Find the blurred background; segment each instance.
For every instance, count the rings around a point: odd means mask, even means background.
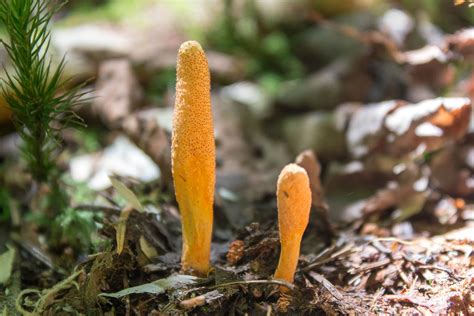
[[[474,10],[468,1],[430,0],[411,1],[365,0],[332,1],[328,0],[71,0],[59,11],[52,26],[52,45],[56,59],[66,55],[66,76],[72,76],[71,86],[83,84],[82,90],[90,97],[77,111],[88,127],[65,131],[64,139],[66,149],[60,160],[61,168],[72,183],[81,183],[85,190],[100,191],[110,187],[108,173],[138,179],[140,183],[158,183],[165,189],[154,195],[145,190],[148,201],[157,202],[171,186],[169,149],[174,98],[176,55],[181,42],[192,39],[200,41],[205,50],[210,64],[217,148],[218,186],[216,203],[222,210],[217,219],[238,227],[265,216],[274,218],[274,194],[276,178],[282,167],[304,150],[313,150],[321,166],[322,185],[334,220],[351,220],[359,216],[371,197],[382,188],[397,197],[377,208],[402,210],[401,220],[424,209],[433,195],[418,195],[412,184],[424,179],[422,187],[438,190],[432,204],[436,205],[448,193],[450,206],[456,198],[472,198],[474,191],[474,128],[469,123],[470,101],[474,96],[473,51],[474,31]],[[4,179],[4,196],[23,196],[25,191],[12,189],[25,186],[24,165],[18,163],[18,138],[9,119],[9,111],[3,102],[0,106],[1,135],[0,154]],[[434,123],[439,130],[413,134],[414,129],[423,123]],[[388,116],[400,108],[411,106],[417,108],[392,118],[395,124],[387,126]],[[8,69],[5,51],[1,50],[0,57]],[[398,205],[400,200],[409,201],[404,207]],[[74,198],[82,198],[75,188]],[[458,97],[449,100],[438,97]]]

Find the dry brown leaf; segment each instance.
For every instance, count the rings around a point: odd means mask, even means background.
[[[312,150],[305,150],[296,157],[295,163],[305,169],[309,177],[312,194],[312,203],[314,207],[328,208],[324,201],[322,185],[320,180],[321,168],[320,164],[315,154]]]
[[[158,252],[157,251],[146,239],[143,235],[141,235],[139,240],[140,248],[141,250],[147,258],[151,260],[152,259],[157,257],[158,256]]]
[[[127,221],[130,214],[133,210],[133,207],[129,206],[128,206],[124,208],[123,208],[120,214],[119,220],[118,221],[116,225],[116,237],[117,247],[116,252],[119,256],[121,254],[124,248],[124,247],[126,232]]]
[[[461,30],[448,37],[446,41],[448,46],[450,50],[462,56],[466,59],[470,59],[474,58],[474,26],[463,30]]]
[[[414,104],[410,104],[398,101],[390,101],[369,105],[355,112],[350,121],[346,136],[350,151],[354,157],[358,158],[374,153],[388,154],[396,157],[400,157],[410,153],[421,146],[422,152],[428,152],[440,149],[449,142],[458,140],[466,134],[469,127],[471,108],[471,101],[467,98],[436,98]]]

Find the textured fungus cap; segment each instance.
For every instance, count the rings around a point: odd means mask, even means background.
[[[283,168],[278,179],[277,190],[278,217],[281,249],[278,266],[275,272],[274,278],[285,280],[292,283],[299,258],[301,240],[309,220],[309,216],[311,205],[311,193],[308,175],[303,168],[295,164],[289,164]],[[284,287],[281,291],[285,291]]]
[[[182,268],[185,272],[201,275],[205,275],[209,268],[210,247],[212,234],[214,190],[215,180],[215,146],[210,93],[210,75],[206,57],[199,43],[195,41],[190,41],[182,44],[178,53],[176,95],[173,123],[172,148],[172,171],[176,197],[181,215],[183,232],[183,245]]]
[[[210,91],[210,77],[207,59],[201,45],[195,41],[189,41],[184,43],[180,46],[178,54],[177,73],[178,80],[177,85],[185,83],[192,84],[193,88],[201,88],[205,86],[207,87],[207,95]]]
[[[311,201],[311,193],[308,175],[305,169],[295,164],[288,164],[281,172],[278,179],[277,192],[277,197],[279,216],[280,234],[287,235],[287,230],[292,232],[297,231],[304,231],[308,223]]]
[[[200,155],[207,155],[214,166],[215,154],[214,135],[212,118],[210,94],[210,77],[207,59],[201,46],[197,41],[189,41],[182,44],[178,52],[176,97],[173,124],[173,139],[172,143],[173,155],[178,149],[180,152],[180,159],[197,154]],[[186,150],[179,149],[179,147],[186,147]],[[176,163],[175,158],[172,163]]]

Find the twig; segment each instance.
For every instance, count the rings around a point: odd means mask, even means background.
[[[318,266],[331,261],[351,251],[355,244],[351,243],[350,243],[336,252],[335,252],[328,257],[324,259],[320,260],[317,259],[322,258],[324,258],[327,252],[331,251],[335,248],[333,247],[326,249],[328,250],[323,250],[317,257],[314,262],[298,270],[298,272],[307,272]]]
[[[55,265],[50,258],[37,247],[29,242],[22,240],[20,235],[16,233],[11,233],[11,239],[16,243],[24,250],[40,262],[50,269],[59,274],[63,275],[67,275],[67,272],[62,268]]]
[[[392,59],[400,63],[402,60],[401,53],[397,47],[396,43],[388,37],[382,33],[378,31],[370,31],[364,32],[357,29],[351,26],[338,24],[326,19],[322,15],[315,11],[311,11],[309,14],[309,18],[314,22],[319,23],[337,31],[342,34],[348,37],[356,40],[364,44],[369,45],[377,44],[383,46],[386,50]]]
[[[357,273],[369,271],[374,269],[379,268],[386,265],[391,263],[391,259],[387,258],[386,259],[380,260],[376,262],[370,263],[363,265],[356,269],[353,269],[353,271],[348,271],[351,273]]]
[[[84,272],[84,270],[80,270],[69,276],[69,277],[55,285],[51,289],[40,291],[33,289],[26,289],[21,292],[18,296],[16,300],[15,305],[18,311],[25,315],[41,315],[45,310],[46,305],[51,302],[50,298],[62,290],[68,288],[73,285],[79,290],[79,284],[75,280],[78,276]],[[23,298],[27,295],[34,293],[39,295],[39,299],[34,303],[34,308],[33,312],[29,312],[25,310],[22,306]]]
[[[36,315],[32,312],[30,312],[23,308],[21,301],[22,296],[24,296],[28,294],[33,294],[33,293],[41,297],[41,294],[39,290],[33,289],[26,289],[21,292],[20,293],[15,301],[15,307],[18,312],[22,315],[27,316],[32,316]]]
[[[285,281],[281,280],[243,280],[241,281],[233,281],[231,282],[218,284],[213,286],[209,287],[209,289],[215,289],[217,288],[231,286],[236,285],[240,285],[261,284],[272,284],[284,286],[291,290],[292,290],[296,287],[294,285]]]
[[[372,312],[378,299],[379,299],[383,296],[385,292],[385,288],[383,287],[382,287],[378,289],[376,293],[375,293],[371,302],[371,305],[369,311]]]
[[[412,282],[410,281],[408,277],[405,273],[401,268],[399,265],[395,264],[394,265],[398,272],[400,276],[400,277],[405,284],[409,287],[413,286],[412,285]]]
[[[458,281],[462,280],[463,278],[456,276],[449,268],[433,265],[421,265],[417,267],[421,269],[433,269],[441,271],[447,273],[450,277],[454,278]]]
[[[323,276],[322,275],[315,272],[310,272],[309,274],[315,281],[319,283],[338,300],[343,300],[344,298],[343,296],[337,288],[328,280]]]
[[[419,244],[415,242],[411,241],[407,241],[393,237],[384,237],[375,239],[377,241],[384,241],[395,242],[406,245],[415,245],[419,246]]]
[[[195,308],[196,307],[204,305],[206,303],[206,299],[205,295],[198,295],[200,296],[193,297],[189,299],[184,300],[179,303],[180,307],[186,310],[190,310]]]
[[[267,311],[266,316],[271,316],[272,314],[272,306],[270,305],[267,306]]]
[[[428,308],[432,313],[433,311],[431,307],[428,303],[422,301],[415,297],[405,295],[401,295],[396,294],[392,295],[387,295],[383,296],[383,299],[402,303],[410,303],[410,304],[422,306]]]
[[[122,208],[113,206],[97,205],[80,204],[74,207],[75,210],[88,210],[97,211],[114,212],[118,212],[118,213],[122,210],[120,209]]]

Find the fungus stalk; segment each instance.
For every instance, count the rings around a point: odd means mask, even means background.
[[[308,224],[311,205],[311,192],[308,175],[303,168],[295,164],[289,164],[283,168],[278,178],[277,191],[278,218],[281,249],[278,265],[273,278],[287,281],[292,283],[296,269],[300,252],[300,247],[303,234]]]
[[[176,95],[173,123],[172,148],[172,169],[175,192],[182,219],[183,242],[182,265],[182,271],[198,275],[206,275],[209,269],[210,251],[213,220],[213,208],[215,177],[215,146],[210,94],[210,75],[206,57],[199,43],[191,40],[182,44],[178,52]]]

